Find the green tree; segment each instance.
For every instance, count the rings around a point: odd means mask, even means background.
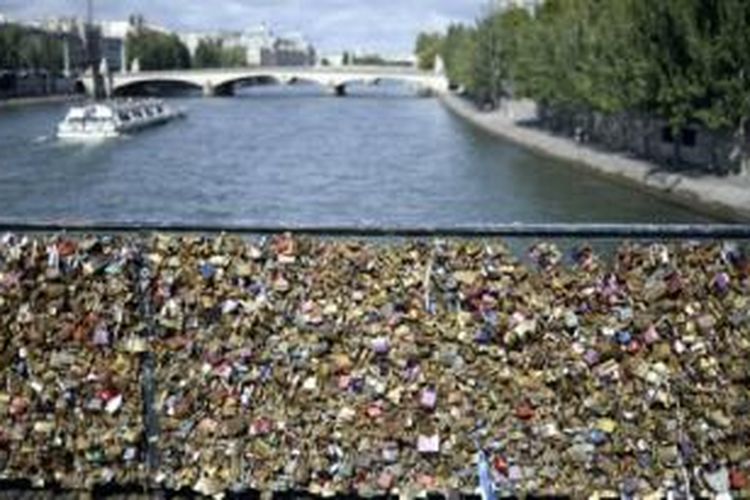
[[[62,44],[54,35],[12,24],[0,25],[0,68],[14,70],[22,69],[35,70],[45,70],[51,73],[58,73],[62,66]]]
[[[379,66],[383,66],[387,64],[387,61],[382,57],[376,54],[371,54],[369,55],[365,55],[358,57],[354,57],[353,62],[354,65],[362,65]]]
[[[229,47],[223,48],[221,55],[221,63],[222,67],[241,67],[247,65],[247,55],[244,48],[236,46],[237,47]]]
[[[699,122],[710,128],[734,130],[739,141],[746,145],[750,109],[750,3],[744,0],[562,0],[546,0],[533,16],[523,9],[487,10],[474,27],[450,26],[445,35],[421,33],[416,42],[421,67],[430,68],[437,45],[445,61],[447,74],[452,82],[464,86],[477,100],[495,102],[504,94],[529,97],[557,108],[588,112],[617,113],[643,112],[667,119],[676,131],[692,122]]]
[[[43,51],[42,64],[44,68],[54,74],[58,74],[62,72],[63,66],[63,45],[62,41],[53,36],[45,36],[43,42]]]
[[[443,41],[443,36],[439,33],[420,33],[417,39],[415,50],[415,53],[418,59],[418,67],[422,70],[433,70],[436,56],[440,54]]]
[[[196,48],[193,60],[193,66],[199,68],[217,68],[221,66],[222,58],[222,45],[221,40],[209,38],[205,38],[200,40]]]
[[[710,50],[703,53],[703,60],[710,64],[709,98],[705,106],[696,113],[696,117],[709,127],[715,129],[727,129],[733,131],[735,140],[735,147],[731,154],[739,170],[746,172],[750,170],[750,134],[748,130],[748,121],[750,117],[750,42],[750,3],[743,0],[718,0],[706,6],[715,12],[700,12],[700,20],[704,22],[713,18],[719,27],[715,31],[707,27],[703,27],[704,38],[710,45]]]
[[[241,47],[224,47],[223,40],[216,38],[204,38],[199,41],[193,60],[193,66],[200,68],[240,67],[247,65],[247,58],[245,50]]]
[[[0,53],[0,67],[7,69],[17,69],[21,67],[21,60],[20,49],[23,44],[24,32],[21,27],[13,24],[8,24],[0,27],[0,40],[2,40],[2,50]]]
[[[476,35],[476,30],[459,24],[449,26],[442,48],[441,53],[445,66],[447,75],[452,84],[462,87],[470,91],[475,90],[475,81]]]
[[[478,28],[479,32],[475,73],[478,93],[491,102],[497,102],[500,97],[512,93],[521,79],[524,66],[521,60],[522,42],[528,29],[530,18],[526,10],[519,8],[511,8],[506,10],[492,12],[480,23]]]
[[[189,68],[191,63],[188,49],[175,34],[166,34],[144,28],[140,28],[129,33],[126,40],[128,59],[129,66],[135,58],[139,59],[141,70],[160,70]]]

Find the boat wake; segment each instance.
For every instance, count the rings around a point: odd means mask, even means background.
[[[49,142],[53,138],[49,135],[42,135],[34,138],[32,141],[33,144],[43,144]]]

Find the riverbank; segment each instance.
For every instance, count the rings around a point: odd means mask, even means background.
[[[744,175],[724,178],[707,176],[693,177],[683,174],[663,171],[660,166],[619,153],[602,151],[579,144],[569,138],[556,136],[546,131],[521,124],[533,121],[536,117],[534,104],[526,102],[512,102],[499,111],[484,112],[477,109],[474,104],[454,94],[445,94],[440,98],[446,108],[480,129],[550,157],[573,162],[595,173],[649,192],[670,201],[717,218],[735,221],[750,221],[750,177]]]
[[[29,97],[15,98],[0,100],[0,109],[42,104],[72,102],[76,102],[85,98],[78,94],[64,94],[62,95],[53,95]]]

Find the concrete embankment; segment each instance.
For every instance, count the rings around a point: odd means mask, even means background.
[[[479,110],[474,104],[455,94],[444,94],[440,99],[448,109],[480,129],[550,157],[570,161],[592,172],[646,191],[692,209],[720,219],[745,222],[750,221],[750,178],[747,174],[733,177],[716,177],[705,175],[692,177],[681,173],[667,172],[657,165],[627,156],[621,153],[600,151],[577,143],[569,138],[556,136],[546,131],[525,125],[535,119],[535,107],[529,102],[511,102],[499,111],[485,112]]]
[[[75,102],[84,99],[83,96],[76,94],[65,94],[61,95],[53,95],[29,97],[13,98],[4,100],[0,99],[0,109],[40,104],[58,103],[65,102]]]

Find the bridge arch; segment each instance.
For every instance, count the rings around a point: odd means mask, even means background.
[[[255,72],[247,75],[233,75],[229,77],[215,80],[213,88],[215,95],[231,95],[233,87],[237,84],[247,83],[274,84],[279,85],[310,84],[335,90],[342,86],[342,81],[313,73],[301,73],[291,72],[287,73],[279,72]]]
[[[283,84],[283,81],[277,76],[272,74],[258,73],[251,74],[233,76],[223,79],[219,79],[213,82],[213,88],[216,95],[232,95],[235,85],[241,85],[245,84],[252,85],[256,85]]]
[[[388,83],[397,83],[406,87],[416,88],[419,92],[432,89],[431,82],[427,82],[417,79],[412,78],[407,75],[390,75],[384,76],[362,75],[353,75],[338,79],[332,87],[335,91],[337,95],[345,95],[347,92],[347,88],[358,84],[368,86],[377,86]]]
[[[361,76],[357,77],[342,79],[339,83],[345,86],[349,86],[354,84],[371,85],[380,85],[386,83],[397,83],[406,86],[422,85],[422,84],[407,76]]]
[[[376,67],[347,67],[338,68],[282,67],[222,69],[160,71],[112,75],[113,90],[120,95],[143,86],[176,86],[197,88],[202,89],[205,95],[231,95],[235,84],[252,83],[250,84],[310,82],[334,90],[337,95],[344,95],[347,86],[357,83],[373,84],[389,81],[400,82],[420,88],[440,92],[447,90],[447,81],[444,76],[419,71]],[[89,76],[81,78],[90,94],[93,86],[92,78]]]
[[[162,78],[147,78],[131,80],[113,85],[113,95],[118,96],[128,95],[132,91],[145,87],[152,86],[164,88],[169,88],[196,89],[200,90],[204,87],[191,79],[173,78]]]

